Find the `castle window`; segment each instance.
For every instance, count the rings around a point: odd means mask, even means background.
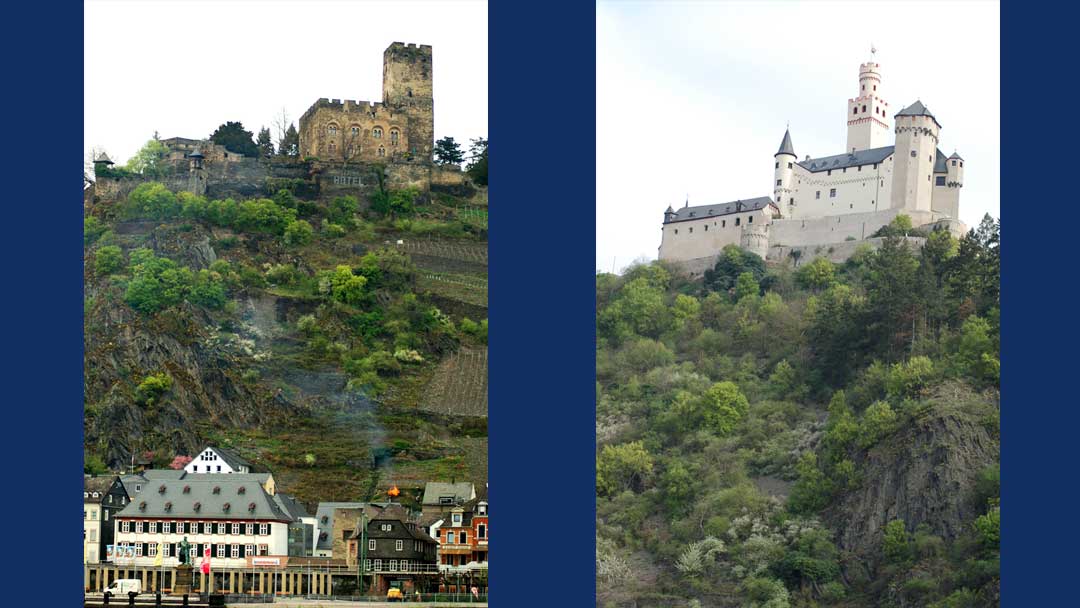
[[[831,170],[828,170],[827,172],[827,176],[831,176]]]
[[[953,165],[951,166],[955,166],[957,165],[957,161],[953,160],[951,164]]]
[[[338,127],[335,125],[328,125],[327,127],[327,131],[328,135],[335,136],[337,135],[338,131]]]
[[[398,142],[399,138],[399,131],[393,128],[390,132],[390,137],[391,145],[396,146]]]
[[[793,164],[792,162],[788,162],[788,168],[791,169],[793,168]]]
[[[913,158],[917,156],[917,155],[916,151],[912,150],[910,154]]]
[[[689,227],[689,233],[692,233],[693,231],[693,227]]]
[[[382,128],[380,127],[376,127],[372,129],[372,136],[377,139],[378,139],[382,138],[383,132]]]
[[[946,184],[946,177],[944,176],[937,176],[936,181],[936,185],[941,186],[947,185]]]
[[[722,228],[726,227],[726,220],[722,220],[721,228],[722,226]]]
[[[862,107],[862,110],[865,114],[866,110],[866,106],[864,104]]]
[[[707,231],[708,231],[708,227],[707,223],[704,227],[704,230]]]
[[[873,90],[876,91],[876,85],[873,85]]]
[[[878,166],[878,164],[876,163],[873,164],[873,169],[876,170]]]
[[[351,135],[355,137],[360,135],[360,128],[357,126],[352,126],[351,129]]]
[[[775,168],[779,169],[779,161],[776,161],[775,166]]]
[[[782,182],[781,180],[777,180],[776,183],[777,186],[780,186]]]
[[[815,199],[820,199],[821,191],[816,191],[815,195]]]
[[[753,219],[753,218],[752,214],[751,216],[748,216],[748,223],[752,223]]]
[[[678,228],[674,229],[674,234],[676,234],[677,236],[678,232],[678,229],[676,229]]]
[[[831,190],[830,188],[830,198],[835,198],[836,196],[836,188],[832,188]]]
[[[741,218],[737,217],[735,219],[735,226],[739,226],[740,224]]]
[[[381,157],[385,157],[385,149],[382,147],[381,146],[378,150],[378,156]]]
[[[853,108],[853,114],[858,114],[858,108],[857,106]]]
[[[960,165],[961,169],[963,167],[963,163],[961,160]]]

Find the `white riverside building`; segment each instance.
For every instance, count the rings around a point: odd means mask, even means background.
[[[114,517],[115,529],[115,544],[120,547],[133,546],[133,557],[114,557],[111,561],[117,565],[154,566],[158,553],[163,552],[163,566],[170,567],[177,566],[180,543],[186,538],[191,546],[192,564],[200,565],[206,548],[211,548],[211,565],[214,569],[251,567],[250,557],[289,556],[289,525],[295,518],[284,511],[257,481],[244,479],[239,475],[199,475],[177,480],[155,480]]]
[[[664,214],[659,259],[678,263],[694,276],[713,266],[724,245],[738,245],[770,261],[782,262],[797,251],[796,260],[824,256],[840,262],[900,213],[910,217],[915,227],[948,229],[957,237],[967,230],[959,219],[959,193],[963,183],[964,160],[957,153],[947,156],[939,149],[942,125],[921,101],[916,101],[893,115],[882,95],[881,65],[872,61],[860,65],[858,95],[847,100],[847,149],[839,155],[797,158],[789,129],[773,159],[774,169],[772,195],[708,205],[685,206],[677,210],[669,206]]]

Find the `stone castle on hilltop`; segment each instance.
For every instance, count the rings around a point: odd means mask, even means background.
[[[430,163],[434,145],[434,127],[431,46],[394,42],[383,52],[383,102],[319,99],[300,118],[300,155],[324,160],[353,161],[407,160],[420,159]]]
[[[459,165],[438,165],[433,162],[434,134],[432,46],[392,42],[383,53],[383,87],[381,103],[320,98],[299,118],[299,155],[258,159],[231,151],[206,139],[173,138],[160,140],[167,148],[162,174],[152,177],[175,191],[183,190],[211,197],[270,195],[285,186],[306,197],[370,192],[376,187],[415,188],[425,193],[433,188],[458,192],[471,187]],[[103,154],[95,158],[94,194],[104,200],[120,199],[140,183],[151,178],[112,170],[113,161]]]
[[[878,243],[873,234],[901,214],[909,216],[914,226],[926,229],[945,228],[958,235],[967,229],[959,220],[959,193],[963,183],[964,161],[957,153],[947,156],[939,149],[941,123],[920,100],[893,115],[894,127],[890,127],[889,105],[882,96],[881,64],[871,61],[860,65],[858,96],[847,100],[847,147],[843,154],[798,160],[789,129],[774,156],[774,182],[771,195],[710,205],[685,206],[677,210],[669,206],[664,214],[659,259],[678,263],[694,276],[713,266],[723,247],[735,244],[773,262],[824,255],[837,262],[847,258],[859,243]],[[892,145],[888,145],[890,132],[896,135]]]

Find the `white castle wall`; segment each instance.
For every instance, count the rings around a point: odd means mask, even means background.
[[[881,211],[815,218],[775,219],[770,225],[770,249],[776,247],[799,247],[804,246],[842,243],[849,239],[860,240],[868,239],[879,229],[888,224],[898,215],[902,214],[910,216],[914,227],[935,222],[942,217],[931,212],[914,211],[901,209],[886,209]]]
[[[871,165],[817,172],[811,172],[797,164],[794,172],[793,196],[795,204],[791,205],[789,200],[784,200],[785,218],[812,218],[837,215],[865,213],[889,208],[893,178],[893,156],[889,156],[875,167]],[[837,191],[835,197],[830,195],[833,188]]]
[[[772,207],[767,207],[761,210],[668,223],[662,226],[662,240],[659,249],[658,258],[662,260],[690,260],[718,255],[725,245],[741,245],[743,227],[767,224],[771,219]]]
[[[879,237],[860,241],[848,241],[831,244],[819,244],[791,247],[777,246],[770,248],[767,261],[778,263],[790,262],[794,265],[801,266],[818,257],[823,257],[835,263],[842,263],[852,256],[860,246],[869,246],[874,249],[880,248],[885,239]],[[905,237],[906,242],[917,250],[922,247],[927,239],[920,237]],[[799,251],[797,259],[792,251]]]

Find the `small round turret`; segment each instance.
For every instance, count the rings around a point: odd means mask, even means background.
[[[774,155],[774,199],[780,209],[788,210],[785,215],[791,216],[791,208],[794,204],[793,189],[793,182],[794,166],[797,160],[793,147],[789,129],[787,129],[784,136],[778,152]]]

